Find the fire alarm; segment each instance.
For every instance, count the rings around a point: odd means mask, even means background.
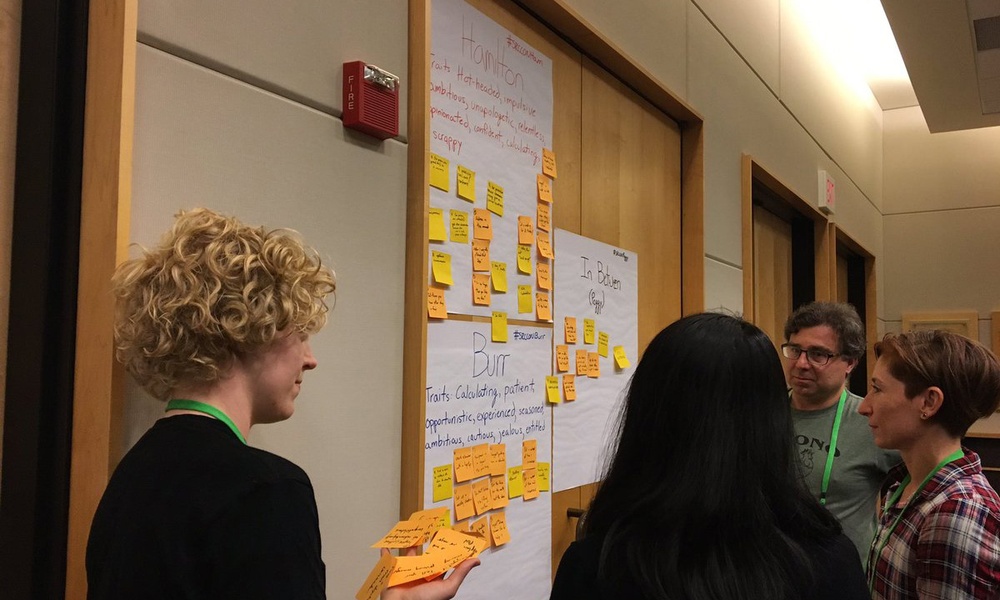
[[[398,135],[399,114],[399,77],[373,65],[368,65],[361,61],[352,61],[343,64],[343,122],[346,127],[358,130],[381,140]]]

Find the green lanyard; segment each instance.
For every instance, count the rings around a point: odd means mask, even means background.
[[[874,585],[874,563],[881,554],[906,511],[933,477],[947,464],[964,457],[963,449],[959,449],[946,457],[932,470],[926,476],[894,520],[892,524],[885,533],[881,543],[876,546],[873,539],[874,553],[869,552],[868,563],[869,591],[872,592]],[[901,482],[899,486],[888,500],[883,510],[895,505],[901,496],[905,488],[911,481],[908,473]]]
[[[834,461],[842,418],[848,390],[844,389],[839,400],[833,426],[829,448],[822,481],[819,501],[821,505],[825,506]]]
[[[242,443],[247,444],[246,440],[238,428],[229,416],[216,407],[202,402],[185,399],[171,399],[167,404],[165,411],[178,410],[187,410],[202,413],[214,417],[228,426]]]

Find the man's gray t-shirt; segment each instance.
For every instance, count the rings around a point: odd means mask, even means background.
[[[827,495],[826,507],[842,524],[845,533],[856,546],[862,561],[866,559],[875,528],[875,513],[877,493],[889,469],[900,461],[898,452],[879,449],[875,444],[866,418],[858,413],[861,397],[847,393]],[[836,403],[830,407],[815,411],[792,410],[796,447],[804,479],[809,490],[818,501],[837,407]]]

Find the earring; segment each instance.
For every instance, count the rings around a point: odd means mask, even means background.
[[[924,412],[921,413],[921,418],[923,419],[927,419],[928,417],[928,415]]]

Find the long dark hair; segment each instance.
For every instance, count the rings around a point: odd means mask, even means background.
[[[708,599],[790,599],[810,585],[812,572],[801,542],[825,539],[841,531],[838,522],[812,499],[803,486],[793,452],[791,415],[781,365],[769,338],[759,328],[731,315],[704,313],[683,318],[661,331],[648,346],[633,375],[618,425],[618,442],[585,523],[586,535],[604,536],[598,576],[612,583],[618,580],[634,582],[648,598],[697,600]]]

